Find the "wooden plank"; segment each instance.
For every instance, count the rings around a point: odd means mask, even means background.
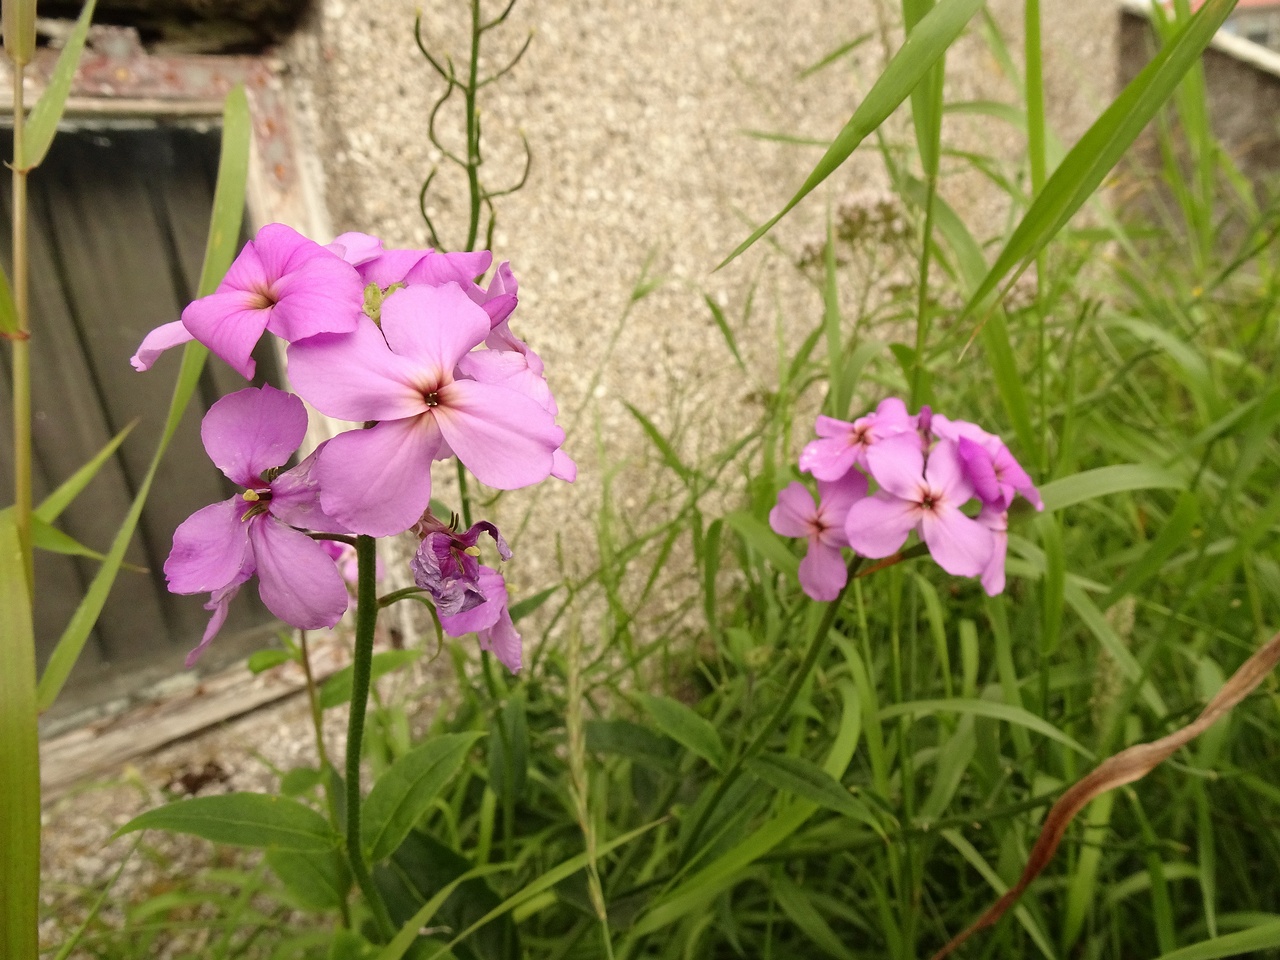
[[[301,668],[291,662],[253,677],[241,662],[230,668],[202,678],[187,673],[156,687],[143,703],[119,713],[89,722],[44,740],[41,747],[42,801],[51,803],[76,784],[110,774],[130,760],[232,718],[305,690],[305,679]],[[318,682],[350,663],[350,643],[339,636],[314,634],[310,644],[312,671]]]

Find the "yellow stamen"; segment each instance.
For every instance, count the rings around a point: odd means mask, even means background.
[[[257,502],[260,498],[258,492],[252,489],[249,489],[244,492],[242,496],[245,501],[252,502]]]

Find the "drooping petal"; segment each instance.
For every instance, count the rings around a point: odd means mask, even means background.
[[[163,566],[170,591],[178,594],[211,593],[227,586],[241,573],[250,557],[247,524],[240,520],[250,505],[238,496],[203,508],[192,515],[175,529],[172,551]]]
[[[825,602],[834,600],[847,582],[847,569],[839,549],[823,543],[815,537],[810,539],[809,548],[799,567],[799,580],[803,590],[812,599]]]
[[[980,575],[990,561],[994,545],[991,531],[955,507],[939,506],[932,510],[926,510],[921,520],[922,535],[934,560],[945,570],[953,575],[971,577]]]
[[[913,433],[898,433],[871,446],[866,453],[868,470],[882,489],[900,498],[919,501],[924,480],[924,457],[919,438]]]
[[[442,627],[447,634],[453,637],[460,637],[470,633],[478,633],[494,626],[499,620],[508,600],[504,579],[499,573],[486,566],[481,566],[479,570],[478,587],[485,600],[478,605],[453,615],[444,615],[440,617]]]
[[[438,405],[433,412],[443,438],[461,461],[482,483],[500,489],[513,489],[539,482],[550,475],[554,453],[564,441],[564,432],[554,423],[554,418],[535,401],[522,393],[499,386],[471,380],[459,380],[448,384],[438,392]]]
[[[956,446],[966,474],[977,497],[984,503],[1004,509],[1008,506],[990,453],[983,447],[968,437],[961,436]]]
[[[516,631],[506,601],[499,611],[498,619],[492,627],[479,633],[478,637],[482,649],[492,651],[500,662],[513,673],[518,673],[522,666],[522,654],[521,635]]]
[[[205,448],[215,466],[240,487],[262,486],[261,475],[268,469],[285,463],[301,443],[305,435],[308,420],[304,405],[299,398],[268,385],[258,388],[248,388],[222,397],[211,406],[202,421],[201,434]]]
[[[812,495],[804,485],[798,482],[793,482],[779,492],[777,502],[769,514],[769,523],[772,530],[782,536],[799,538],[809,536],[814,533],[816,525],[816,509]]]
[[[1006,446],[1001,443],[994,460],[997,474],[1002,485],[1010,487],[1030,502],[1037,511],[1043,510],[1043,502],[1038,490],[1029,476]],[[1009,493],[1007,500],[1011,502],[1014,494]]]
[[[149,369],[163,352],[173,347],[192,341],[194,337],[179,319],[160,326],[148,333],[130,361],[135,370],[142,372]]]
[[[991,531],[993,546],[992,555],[981,575],[981,582],[985,592],[991,597],[1003,592],[1006,582],[1005,568],[1008,544],[1007,523],[1007,512],[984,508],[976,519]]]
[[[528,361],[530,357],[536,358],[535,353],[524,354],[510,350],[491,349],[475,350],[462,357],[457,366],[457,372],[465,377],[483,382],[498,384],[523,393],[537,401],[545,409],[554,416],[558,413],[558,406],[545,380]]]
[[[260,297],[256,294],[231,288],[194,301],[183,310],[181,322],[193,336],[247,379],[252,379],[257,365],[251,354],[266,328],[269,318],[267,310],[263,309]]]
[[[487,316],[455,283],[439,287],[413,286],[400,289],[388,296],[382,306],[382,331],[392,351],[403,357],[411,358],[436,388],[447,382],[460,359],[484,340],[490,330]]]
[[[189,652],[184,662],[184,666],[191,669],[224,625],[228,615],[230,604],[244,583],[253,575],[253,560],[251,556],[247,560],[246,566],[228,585],[212,592],[210,600],[203,607],[213,613],[199,644]]]
[[[850,545],[858,554],[875,559],[891,556],[901,548],[910,532],[919,524],[921,511],[918,504],[882,491],[852,504],[846,519],[845,531]]]
[[[276,617],[300,629],[320,629],[334,626],[346,610],[349,597],[342,578],[330,555],[314,540],[267,515],[252,519],[249,534],[256,562],[260,595],[265,605]]]
[[[419,363],[391,352],[378,327],[369,318],[362,318],[354,331],[348,334],[324,334],[291,344],[287,353],[290,380],[298,394],[318,410],[329,416],[352,421],[393,420],[415,416],[427,410],[421,387],[424,379]]]
[[[369,234],[352,231],[338,235],[326,248],[339,256],[352,265],[358,267],[380,255],[383,249],[381,240]]]
[[[428,251],[405,276],[405,282],[411,285],[423,284],[433,286],[439,286],[452,282],[461,286],[474,285],[474,279],[487,271],[492,261],[492,253],[487,251],[459,251],[447,253]]]
[[[430,465],[439,443],[439,434],[429,414],[420,417],[382,422],[370,429],[347,431],[329,441],[319,458],[314,472],[320,484],[321,505],[325,513],[356,532],[376,536],[390,536],[404,531],[416,523],[429,506],[431,488]]]

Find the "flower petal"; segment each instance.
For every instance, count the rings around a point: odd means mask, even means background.
[[[283,276],[272,286],[277,301],[271,309],[267,329],[288,342],[292,342],[322,333],[349,333],[363,317],[363,283],[357,270],[339,257],[313,244],[306,261]]]
[[[303,441],[309,420],[300,398],[267,385],[260,388],[249,388],[224,396],[212,405],[202,421],[201,434],[205,448],[215,466],[240,487],[262,487],[261,475],[270,468],[284,464]]]
[[[253,519],[249,534],[256,561],[260,595],[265,605],[276,617],[300,629],[320,629],[334,626],[346,610],[349,597],[342,578],[333,560],[320,544],[272,517],[264,515]]]
[[[194,337],[182,322],[178,320],[160,326],[148,333],[130,361],[135,370],[142,372],[150,369],[161,353],[173,347],[192,341]]]
[[[382,306],[382,331],[392,351],[401,356],[413,359],[436,388],[451,380],[453,370],[463,356],[483,341],[490,331],[486,313],[470,300],[456,283],[440,287],[413,286],[400,289],[388,296]]]
[[[799,581],[805,593],[814,600],[825,602],[835,600],[847,581],[847,569],[839,549],[824,544],[815,537],[810,539],[809,550],[799,565]]]
[[[319,482],[315,475],[315,470],[319,456],[330,441],[325,441],[299,464],[282,474],[270,483],[271,499],[269,511],[272,515],[293,526],[316,532],[339,533],[350,533],[346,526],[324,512],[319,499]]]
[[[357,532],[374,536],[389,536],[405,531],[419,520],[428,507],[431,490],[430,465],[439,442],[439,432],[428,414],[420,417],[382,422],[369,430],[351,430],[329,440],[314,470],[320,485],[321,504],[325,513]]]
[[[559,448],[553,453],[551,475],[566,482],[575,482],[577,475],[577,463]]]
[[[474,252],[460,251],[445,253],[429,250],[413,267],[404,278],[406,283],[411,285],[422,284],[438,287],[451,282],[464,286],[474,286],[474,279],[487,271],[492,261],[491,251],[483,250]]]
[[[369,318],[362,318],[354,331],[348,334],[324,334],[291,344],[287,351],[290,380],[298,394],[318,410],[329,416],[353,421],[394,420],[415,416],[427,410],[420,384],[424,379],[419,364],[408,358],[398,356],[391,351],[378,327]]]
[[[915,433],[898,433],[868,447],[866,455],[868,469],[871,475],[884,490],[901,498],[919,501],[924,481],[924,457],[919,438]]]
[[[209,601],[204,605],[204,609],[211,611],[212,615],[199,644],[189,652],[184,662],[184,666],[191,669],[224,625],[228,615],[230,603],[238,593],[241,587],[250,577],[253,571],[253,559],[249,556],[246,566],[236,578],[224,587],[214,591]]]
[[[232,583],[251,559],[249,551],[248,525],[240,519],[249,506],[239,496],[205,507],[193,514],[175,530],[172,550],[163,567],[170,591],[179,594],[214,592]]]
[[[956,443],[944,439],[938,441],[930,453],[925,469],[925,480],[936,496],[940,493],[951,504],[957,508],[961,506],[974,496],[974,487],[966,471]]]
[[[772,530],[782,536],[799,538],[809,536],[814,532],[817,512],[812,495],[804,485],[798,482],[793,482],[779,492],[776,503],[769,513],[769,523]]]
[[[935,561],[945,570],[953,575],[970,577],[981,575],[991,559],[994,546],[993,536],[990,530],[964,514],[957,508],[949,506],[937,506],[932,511],[925,511],[921,521],[922,535]]]
[[[846,520],[845,530],[850,546],[858,553],[870,558],[889,557],[900,549],[911,531],[919,523],[921,510],[918,504],[881,491],[852,505]]]
[[[195,300],[183,310],[181,322],[193,336],[247,379],[252,379],[257,366],[251,354],[266,328],[269,318],[268,311],[260,306],[258,295],[233,289],[220,292]]]
[[[469,380],[459,380],[442,387],[438,394],[439,405],[434,409],[434,416],[443,437],[455,454],[480,482],[499,489],[513,489],[539,482],[551,474],[554,453],[564,441],[564,432],[555,425],[554,418],[534,400],[520,392],[500,386]]]

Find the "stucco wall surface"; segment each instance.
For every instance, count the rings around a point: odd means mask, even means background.
[[[526,189],[498,201],[495,257],[510,260],[522,286],[513,328],[542,356],[570,438],[565,448],[580,462],[579,481],[508,494],[496,507],[497,520],[514,532],[531,510],[509,570],[517,592],[535,590],[557,579],[554,539],[560,537],[570,574],[586,570],[593,554],[593,517],[606,471],[619,471],[618,496],[623,510],[640,510],[655,473],[651,447],[623,404],[635,404],[694,461],[755,421],[760,391],[775,383],[779,332],[792,348],[821,315],[820,296],[790,264],[803,244],[820,237],[829,205],[844,196],[885,190],[888,180],[874,147],[859,154],[776,230],[772,238],[717,274],[711,270],[752,228],[783,205],[821,153],[819,148],[750,138],[750,130],[829,140],[839,130],[901,40],[899,4],[866,0],[719,0],[611,0],[597,3],[519,0],[506,24],[487,35],[481,72],[502,66],[532,30],[530,50],[514,71],[482,93],[487,183],[501,188],[520,175],[522,130],[534,157]],[[355,228],[380,235],[389,246],[426,245],[428,232],[416,206],[420,184],[441,157],[427,139],[427,118],[442,86],[413,44],[416,0],[320,0],[284,52],[292,88],[308,115],[333,233]],[[1114,93],[1118,14],[1111,0],[1043,4],[1050,125],[1069,146]],[[948,100],[1017,100],[976,20],[948,57]],[[1015,127],[990,118],[951,115],[943,136],[958,148],[996,154],[1016,172],[1024,145]],[[1006,227],[1006,206],[980,177],[967,173],[943,177],[943,194],[984,238]],[[423,36],[433,52],[462,66],[467,56],[468,3],[432,1],[423,12]],[[457,245],[465,232],[464,180],[445,164],[427,200],[445,245]],[[988,10],[1020,62],[1022,2],[993,0]],[[737,370],[703,300],[706,294],[724,306],[752,374]],[[805,80],[798,74],[844,42],[871,33],[852,56]],[[461,143],[457,99],[440,113],[440,129],[449,144]],[[910,144],[910,121],[905,109],[887,125],[891,143]],[[645,270],[666,283],[633,305],[630,294]],[[756,287],[754,315],[743,323],[743,303],[752,284]],[[436,466],[441,491],[450,471]]]

